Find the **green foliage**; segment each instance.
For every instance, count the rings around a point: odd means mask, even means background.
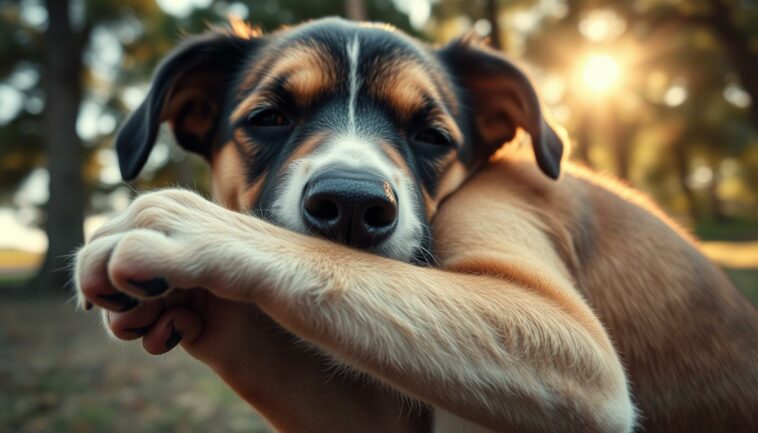
[[[758,77],[754,72],[758,64],[758,7],[746,3],[715,0],[625,2],[573,0],[566,3],[571,7],[564,16],[546,17],[526,38],[522,54],[544,73],[568,77],[583,57],[598,53],[610,53],[621,66],[621,83],[608,94],[594,95],[570,77],[566,90],[557,105],[570,108],[572,115],[564,123],[578,143],[575,157],[596,168],[612,171],[632,184],[647,191],[668,210],[695,220],[747,216],[758,212],[757,180],[758,162],[753,155],[758,144],[758,91]],[[613,14],[624,25],[617,34],[594,40],[581,30],[597,12]],[[735,91],[743,100],[749,93],[753,104],[735,103]],[[742,66],[747,61],[753,68]]]

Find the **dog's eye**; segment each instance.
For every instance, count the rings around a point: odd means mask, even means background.
[[[423,130],[416,135],[414,140],[417,142],[437,146],[448,146],[450,143],[450,138],[443,132],[437,129],[430,128]]]
[[[290,123],[289,119],[279,111],[274,109],[263,109],[255,111],[248,116],[247,121],[248,124],[256,127],[277,127],[288,126]]]

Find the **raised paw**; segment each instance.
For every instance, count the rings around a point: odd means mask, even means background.
[[[228,211],[191,192],[178,190],[165,190],[140,196],[123,212],[116,216],[95,232],[92,239],[77,253],[74,274],[79,305],[86,310],[98,305],[102,309],[105,326],[114,337],[125,340],[141,339],[148,353],[162,353],[199,334],[202,321],[196,315],[205,316],[208,307],[201,300],[213,293],[216,304],[223,303],[222,299],[254,303],[251,287],[257,287],[258,279],[266,275],[261,264],[268,255],[260,253],[260,246],[271,243],[262,239],[271,235],[263,222],[252,217]]]
[[[123,312],[135,308],[141,300],[156,298],[168,294],[173,287],[193,287],[199,285],[195,270],[188,266],[185,254],[187,250],[182,244],[161,233],[145,229],[138,229],[119,234],[114,234],[96,239],[82,249],[77,256],[75,275],[80,304],[84,306],[88,302],[112,311]]]
[[[193,309],[194,302],[183,299],[174,299],[170,297],[161,299],[141,302],[137,307],[127,312],[115,312],[103,310],[103,320],[107,329],[114,337],[124,340],[133,340],[141,338],[144,349],[149,353],[156,355],[170,351],[183,341],[193,342],[202,332],[203,324],[201,313]]]

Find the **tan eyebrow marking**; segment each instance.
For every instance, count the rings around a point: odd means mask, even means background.
[[[311,102],[320,94],[336,85],[337,81],[337,75],[332,57],[328,50],[325,46],[314,43],[299,43],[270,54],[259,66],[250,72],[240,88],[243,93],[248,89],[265,89],[278,80],[283,80],[285,89],[297,103],[307,104]],[[237,106],[231,116],[232,123],[240,120],[256,106],[266,101],[266,95],[259,91],[254,91]]]
[[[387,60],[386,58],[379,61],[372,78],[374,95],[388,102],[401,117],[408,119],[415,113],[424,108],[427,102],[426,97],[441,103],[451,100],[448,88],[439,88],[431,77],[439,75],[438,73],[411,59]],[[461,143],[463,135],[447,110],[441,111],[436,116],[435,121],[440,124],[448,131],[455,142]]]
[[[373,90],[376,96],[385,100],[389,103],[403,116],[410,117],[414,112],[423,108],[426,102],[424,98],[426,94],[433,99],[440,100],[439,92],[430,78],[427,70],[417,62],[408,59],[390,60],[384,58],[378,63],[372,82],[374,83]]]

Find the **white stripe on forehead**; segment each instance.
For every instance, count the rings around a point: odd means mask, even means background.
[[[359,54],[359,44],[358,35],[356,34],[351,42],[347,46],[347,52],[350,64],[350,91],[348,109],[348,116],[351,132],[355,134],[357,130],[356,128],[355,115],[355,102],[358,88],[360,83],[359,83],[357,75],[357,70]]]

